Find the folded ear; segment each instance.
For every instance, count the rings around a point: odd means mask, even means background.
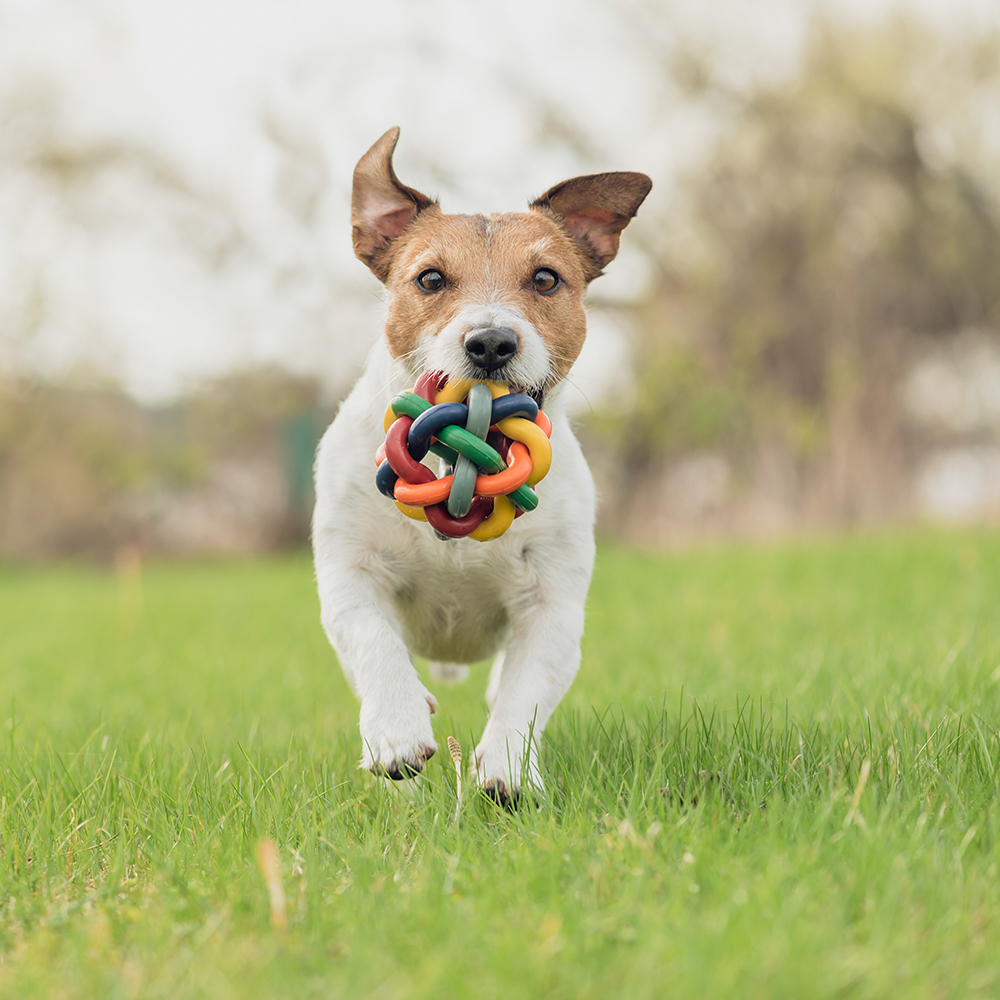
[[[628,224],[651,189],[653,183],[646,175],[634,172],[610,172],[572,178],[553,187],[531,204],[532,209],[549,211],[554,215],[580,247],[587,262],[588,281],[599,276],[604,268],[617,254],[621,232]]]
[[[393,170],[392,157],[399,135],[399,127],[394,127],[386,132],[359,161],[354,171],[351,216],[354,249],[357,257],[365,263],[383,283],[388,276],[388,251],[393,241],[401,235],[420,211],[436,206],[436,202],[425,195],[400,183]]]

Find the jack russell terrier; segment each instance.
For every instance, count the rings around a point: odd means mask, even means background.
[[[652,187],[648,176],[631,172],[603,173],[564,180],[531,203],[528,213],[446,216],[436,201],[398,181],[391,162],[400,131],[393,127],[360,159],[353,176],[352,219],[354,251],[388,289],[385,336],[371,352],[364,372],[321,441],[317,457],[313,544],[323,627],[361,704],[362,767],[398,780],[418,774],[436,749],[431,719],[437,703],[412,666],[411,653],[448,666],[495,658],[486,699],[492,711],[474,757],[479,787],[502,803],[514,805],[522,788],[544,791],[538,767],[538,738],[578,670],[586,598],[594,559],[594,482],[565,413],[561,385],[585,342],[585,288],[617,254],[619,237]],[[538,487],[539,507],[493,541],[439,540],[429,525],[406,518],[378,493],[373,458],[383,438],[383,415],[390,400],[425,370],[440,370],[450,377],[500,381],[542,403],[552,423],[550,473]]]

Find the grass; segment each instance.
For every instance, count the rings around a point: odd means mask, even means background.
[[[1000,537],[986,532],[924,533],[657,556],[604,546],[592,590],[581,675],[548,730],[542,764],[551,793],[544,809],[509,815],[468,793],[456,818],[455,773],[443,748],[411,801],[358,771],[357,709],[321,632],[308,561],[303,557],[241,563],[153,564],[138,575],[75,567],[0,572],[0,998],[611,997],[955,997],[1000,995],[1000,738]],[[482,668],[464,686],[438,689],[437,737],[457,736],[468,758],[484,719]],[[288,922],[273,921],[257,853],[261,841],[276,842]]]

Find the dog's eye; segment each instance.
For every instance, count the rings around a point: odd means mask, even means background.
[[[544,268],[540,268],[534,273],[532,280],[535,290],[542,294],[548,294],[556,290],[562,282],[560,278],[554,271]]]
[[[415,280],[421,289],[427,292],[436,292],[441,290],[445,285],[445,278],[440,272],[434,269],[430,269],[421,273]]]

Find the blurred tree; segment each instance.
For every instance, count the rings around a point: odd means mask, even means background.
[[[177,402],[154,407],[141,405],[111,382],[79,388],[0,374],[0,558],[31,559],[78,553],[106,559],[126,545],[178,551],[250,551],[306,542],[310,517],[312,457],[320,432],[331,417],[331,405],[320,405],[318,382],[272,367],[244,370],[198,386]]]
[[[1000,328],[1000,227],[995,196],[936,130],[913,81],[936,43],[905,23],[895,22],[876,32],[858,33],[823,25],[816,30],[798,78],[743,95],[713,87],[710,71],[683,60],[672,64],[700,92],[735,109],[733,121],[704,165],[686,180],[672,209],[673,242],[662,256],[655,287],[636,313],[634,401],[625,411],[593,420],[593,430],[624,457],[627,488],[617,497],[618,517],[628,522],[631,502],[645,502],[636,482],[657,474],[664,460],[698,448],[726,454],[745,486],[761,487],[761,476],[776,475],[787,502],[825,522],[849,523],[895,512],[907,450],[897,402],[904,365],[923,338],[948,338],[965,327]],[[968,41],[960,50],[982,79],[995,82],[999,63],[996,38]]]

